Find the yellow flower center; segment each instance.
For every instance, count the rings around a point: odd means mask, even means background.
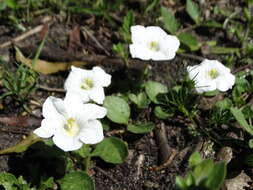
[[[93,88],[94,84],[92,79],[90,78],[86,78],[82,81],[81,85],[81,88],[84,90],[91,90],[89,89]]]
[[[152,42],[149,42],[148,46],[150,50],[155,51],[159,51],[159,46],[158,42],[154,41],[150,41]]]
[[[216,79],[217,78],[219,74],[217,70],[216,69],[213,69],[209,70],[207,74],[209,78],[214,79]]]
[[[66,124],[65,122],[64,129],[65,131],[68,136],[72,136],[72,137],[77,135],[79,133],[80,129],[75,119],[71,117],[72,118],[67,119]]]

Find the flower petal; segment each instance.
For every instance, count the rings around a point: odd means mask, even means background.
[[[133,59],[134,58],[139,58],[143,60],[150,60],[151,58],[149,51],[146,47],[143,47],[143,45],[137,44],[131,44],[129,47],[130,53]]]
[[[76,150],[80,148],[81,148],[83,143],[80,141],[78,137],[73,138],[73,137],[68,136],[61,133],[56,133],[58,134],[55,134],[53,138],[53,142],[54,142],[56,146],[65,151],[71,151]]]
[[[45,118],[52,119],[62,119],[63,114],[66,112],[64,106],[63,100],[59,98],[56,98],[52,96],[51,96],[47,98],[43,105],[42,110],[42,114]]]
[[[87,122],[85,127],[82,130],[80,134],[80,139],[83,143],[88,144],[96,144],[102,141],[104,137],[103,132],[103,130],[101,122],[97,120],[92,120]]]
[[[98,86],[96,87],[95,87],[89,91],[89,95],[90,99],[91,99],[97,103],[99,104],[103,104],[103,102],[105,98],[104,90],[103,87]]]
[[[82,121],[93,120],[98,118],[102,118],[106,116],[107,112],[107,109],[101,106],[99,106],[95,104],[84,104],[82,107],[82,112],[79,112],[79,116],[78,114],[77,118]]]
[[[95,80],[99,82],[99,86],[100,85],[104,87],[106,87],[110,85],[111,83],[111,75],[107,74],[104,70],[99,67],[93,67],[92,71],[93,70],[94,71],[95,79]]]
[[[42,138],[48,138],[52,136],[55,132],[55,129],[60,126],[62,125],[62,121],[60,120],[57,121],[56,119],[52,120],[53,119],[43,119],[41,123],[41,127],[38,128],[34,130],[34,133],[38,136]]]
[[[132,43],[137,44],[141,44],[145,43],[147,38],[146,33],[146,29],[145,27],[140,25],[135,25],[137,26],[131,26],[130,31],[131,29],[131,35]]]

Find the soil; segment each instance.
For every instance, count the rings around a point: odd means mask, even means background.
[[[175,189],[175,176],[179,175],[183,176],[186,171],[188,158],[193,151],[197,150],[203,153],[207,158],[214,153],[208,153],[204,151],[206,140],[199,137],[194,137],[187,128],[187,123],[178,120],[164,121],[155,119],[152,115],[151,110],[143,110],[143,115],[144,119],[148,119],[156,123],[156,129],[151,133],[144,135],[135,135],[126,133],[115,135],[128,142],[129,150],[129,156],[123,164],[113,165],[106,163],[99,159],[94,160],[94,166],[91,170],[91,174],[95,181],[97,190],[151,190],[155,189],[164,190],[170,190]],[[50,23],[49,31],[45,45],[41,53],[40,59],[48,61],[58,61],[65,62],[82,60],[85,55],[94,56],[95,63],[89,63],[88,68],[95,64],[101,66],[113,76],[111,87],[107,89],[107,93],[125,92],[128,88],[133,89],[140,76],[140,67],[133,60],[133,66],[130,71],[126,69],[118,59],[119,64],[112,64],[109,62],[95,60],[97,55],[101,55],[109,57],[115,57],[114,53],[111,51],[113,43],[117,42],[118,34],[110,30],[110,28],[101,24],[92,18],[68,24],[57,15],[55,15]],[[192,65],[200,62],[197,60],[177,56],[174,60],[165,62],[145,62],[145,67],[149,69],[149,76],[144,80],[154,80],[170,86],[183,79],[187,65]],[[0,156],[0,172],[6,171],[26,177],[28,167],[31,171],[34,166],[35,167],[41,166],[45,163],[41,163],[37,160],[28,160],[33,158],[29,158],[28,153],[23,153],[19,154],[15,154]],[[39,126],[30,126],[26,129],[18,127],[4,125],[0,124],[0,150],[16,144],[27,134]],[[20,42],[14,43],[26,56],[30,57],[34,56],[42,38],[41,39],[41,32],[28,37]],[[39,84],[52,88],[62,89],[68,71],[49,75],[40,74],[39,79]],[[0,117],[7,116],[15,116],[27,114],[10,96],[1,102],[2,107],[0,111]],[[85,36],[80,33],[81,38],[79,42],[70,44],[70,33],[77,27],[81,28],[81,26],[87,27],[107,51],[97,45],[89,36]],[[50,95],[61,97],[65,94],[38,88],[31,96],[31,100],[35,100],[41,104]],[[1,44],[22,33],[0,24],[0,44]],[[13,64],[9,67],[16,67],[14,63],[14,52],[13,45],[0,49],[0,55],[5,58],[7,64]],[[165,128],[164,134],[167,138],[168,158],[162,158],[162,149],[157,138],[157,133]],[[32,111],[32,115],[41,118],[41,106],[28,103],[29,107]],[[42,18],[39,18],[31,24],[26,28],[33,28],[42,23]],[[130,80],[130,84],[124,84],[122,89],[114,88],[119,83],[123,83]],[[167,160],[173,155],[171,162]],[[5,89],[0,89],[2,94]]]

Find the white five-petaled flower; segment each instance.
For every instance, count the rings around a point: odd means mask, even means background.
[[[139,58],[143,60],[150,60],[150,59],[159,61],[160,60],[170,60],[174,58],[178,49],[180,45],[180,43],[177,37],[175,36],[169,35],[163,30],[159,27],[155,26],[150,26],[146,27],[139,25],[131,26],[132,44],[129,45],[131,56],[134,58]]]
[[[102,104],[104,100],[105,96],[103,87],[106,87],[110,85],[111,81],[111,75],[107,74],[104,70],[99,67],[95,67],[94,66],[92,70],[87,70],[79,68],[72,66],[71,71],[67,79],[66,79],[64,87],[67,92],[72,92],[78,94],[84,102],[88,102],[90,99],[99,104]]]
[[[201,93],[215,90],[217,89],[223,92],[229,90],[227,89],[231,89],[235,82],[235,77],[232,73],[231,75],[230,69],[224,66],[223,64],[216,60],[211,60],[205,59],[205,60],[201,62],[201,64],[193,66],[188,66],[187,69],[190,79],[194,80],[195,82],[196,92]]]
[[[53,142],[60,148],[65,151],[70,151],[80,149],[83,143],[88,144],[94,144],[98,143],[103,140],[104,136],[101,122],[96,119],[102,118],[106,115],[107,111],[104,107],[99,106],[95,104],[83,104],[83,103],[76,94],[68,93],[67,94],[64,100],[57,98],[51,96],[47,98],[43,105],[42,111],[43,113],[44,119],[42,120],[41,127],[37,128],[34,132],[37,136],[44,138],[49,138],[53,136]]]

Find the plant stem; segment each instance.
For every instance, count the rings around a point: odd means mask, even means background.
[[[91,165],[91,158],[92,157],[88,156],[84,158],[84,163],[83,161],[84,165],[84,167],[87,174]]]

